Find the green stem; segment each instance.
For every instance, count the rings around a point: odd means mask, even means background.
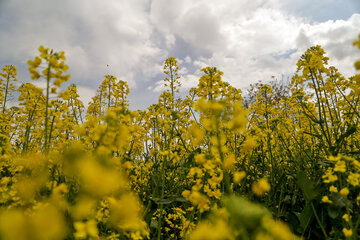
[[[7,97],[8,93],[8,89],[10,78],[10,74],[8,73],[7,77],[7,81],[6,86],[4,98],[3,107],[2,113],[4,114],[5,113],[6,105]]]
[[[48,150],[48,115],[49,101],[49,97],[50,79],[50,63],[48,63],[48,69],[46,79],[47,83],[46,92],[46,98],[45,115],[45,136],[44,147],[46,153]]]
[[[314,206],[312,202],[310,203],[311,205],[311,207],[315,217],[325,237],[325,239],[328,239],[327,233],[326,232],[317,214]]]

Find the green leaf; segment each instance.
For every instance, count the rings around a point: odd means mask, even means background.
[[[187,201],[185,198],[181,197],[170,197],[168,198],[162,198],[164,199],[158,198],[154,198],[152,199],[155,203],[159,205],[160,204],[167,205],[165,204],[170,204],[174,202],[187,202]]]
[[[332,205],[337,206],[335,207],[342,208],[346,206],[346,204],[345,199],[340,195],[342,194],[336,193],[331,193],[329,197],[331,201],[333,201]]]
[[[341,209],[330,205],[327,209],[328,215],[333,219],[337,218],[340,214],[341,213]]]
[[[316,198],[318,193],[315,191],[314,182],[309,179],[305,173],[306,172],[300,171],[297,175],[297,183],[303,193],[303,195],[306,201],[309,202]]]
[[[187,200],[183,197],[177,197],[176,196],[175,201],[180,202],[187,202]]]
[[[152,218],[150,225],[151,228],[157,229],[158,227],[158,221],[157,221],[153,219]]]
[[[290,195],[286,195],[283,199],[282,202],[285,203],[290,203],[291,201],[291,196]]]
[[[169,204],[175,201],[172,199],[165,199],[157,198],[153,198],[153,200],[156,204],[160,205],[158,204]]]
[[[310,203],[309,205],[308,203],[304,208],[303,210],[298,216],[300,223],[300,225],[303,230],[303,232],[305,232],[309,225],[312,221],[313,217],[313,214]]]

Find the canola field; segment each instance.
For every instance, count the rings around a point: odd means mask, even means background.
[[[328,66],[328,58],[321,46],[310,47],[299,59],[296,72],[289,83],[271,82],[267,84],[253,84],[246,94],[222,80],[223,73],[215,67],[203,68],[197,87],[189,90],[185,98],[178,98],[181,85],[178,62],[171,56],[164,61],[164,89],[157,102],[144,110],[130,111],[128,99],[129,88],[126,82],[109,75],[105,76],[96,93],[86,108],[81,101],[75,84],[70,84],[65,91],[58,90],[68,79],[65,54],[40,46],[38,55],[28,62],[32,82],[17,85],[17,66],[7,65],[1,67],[0,80],[0,240],[91,239],[186,239],[203,240],[262,239],[286,240],[293,239],[359,239],[360,207],[360,74],[345,79],[334,66]],[[39,79],[47,81],[45,91],[32,83]],[[11,107],[8,100],[17,95],[17,105]],[[355,69],[360,70],[360,60],[355,63]],[[360,37],[353,45],[360,48]]]

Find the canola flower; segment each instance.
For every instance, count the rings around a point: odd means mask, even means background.
[[[31,83],[15,84],[17,71],[15,66],[5,65],[0,75],[0,103],[2,114],[0,120],[0,239],[297,239],[301,238],[358,239],[360,207],[359,183],[360,179],[359,139],[359,74],[349,78],[344,78],[334,66],[328,66],[329,60],[321,46],[315,46],[308,49],[298,61],[297,70],[290,83],[285,85],[275,82],[255,84],[244,94],[223,80],[223,74],[217,67],[204,67],[198,84],[182,99],[180,93],[182,81],[177,59],[170,56],[164,62],[164,91],[160,94],[158,102],[141,111],[130,111],[128,98],[129,88],[126,82],[111,75],[105,75],[87,110],[81,101],[76,85],[71,84],[61,92],[56,92],[68,79],[65,53],[39,46],[39,55],[28,62],[32,79],[44,78],[47,82],[45,91]],[[18,106],[10,107],[9,98],[18,95]],[[359,48],[359,39],[353,44]]]
[[[268,182],[265,178],[263,178],[258,181],[258,182],[253,184],[252,186],[252,190],[256,195],[261,196],[263,195],[270,190],[270,186]]]

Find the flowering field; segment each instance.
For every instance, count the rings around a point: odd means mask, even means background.
[[[127,98],[129,91],[127,83],[107,74],[87,108],[80,101],[76,86],[72,83],[65,91],[59,92],[58,88],[69,79],[64,51],[58,52],[40,46],[38,56],[28,62],[32,80],[45,79],[47,84],[45,92],[30,82],[16,87],[17,71],[15,66],[4,65],[0,74],[0,239],[8,240],[37,239],[282,239],[359,239],[360,217],[360,128],[360,75],[345,79],[335,67],[329,66],[326,54],[320,46],[309,48],[297,62],[297,71],[289,84],[254,84],[246,95],[222,80],[222,72],[214,67],[203,68],[197,87],[190,90],[184,99],[177,98],[181,84],[176,58],[170,57],[164,61],[165,88],[157,103],[142,111],[130,111]],[[18,105],[9,108],[9,98],[17,91]],[[360,48],[360,36],[354,45]],[[354,66],[360,71],[360,60]]]

